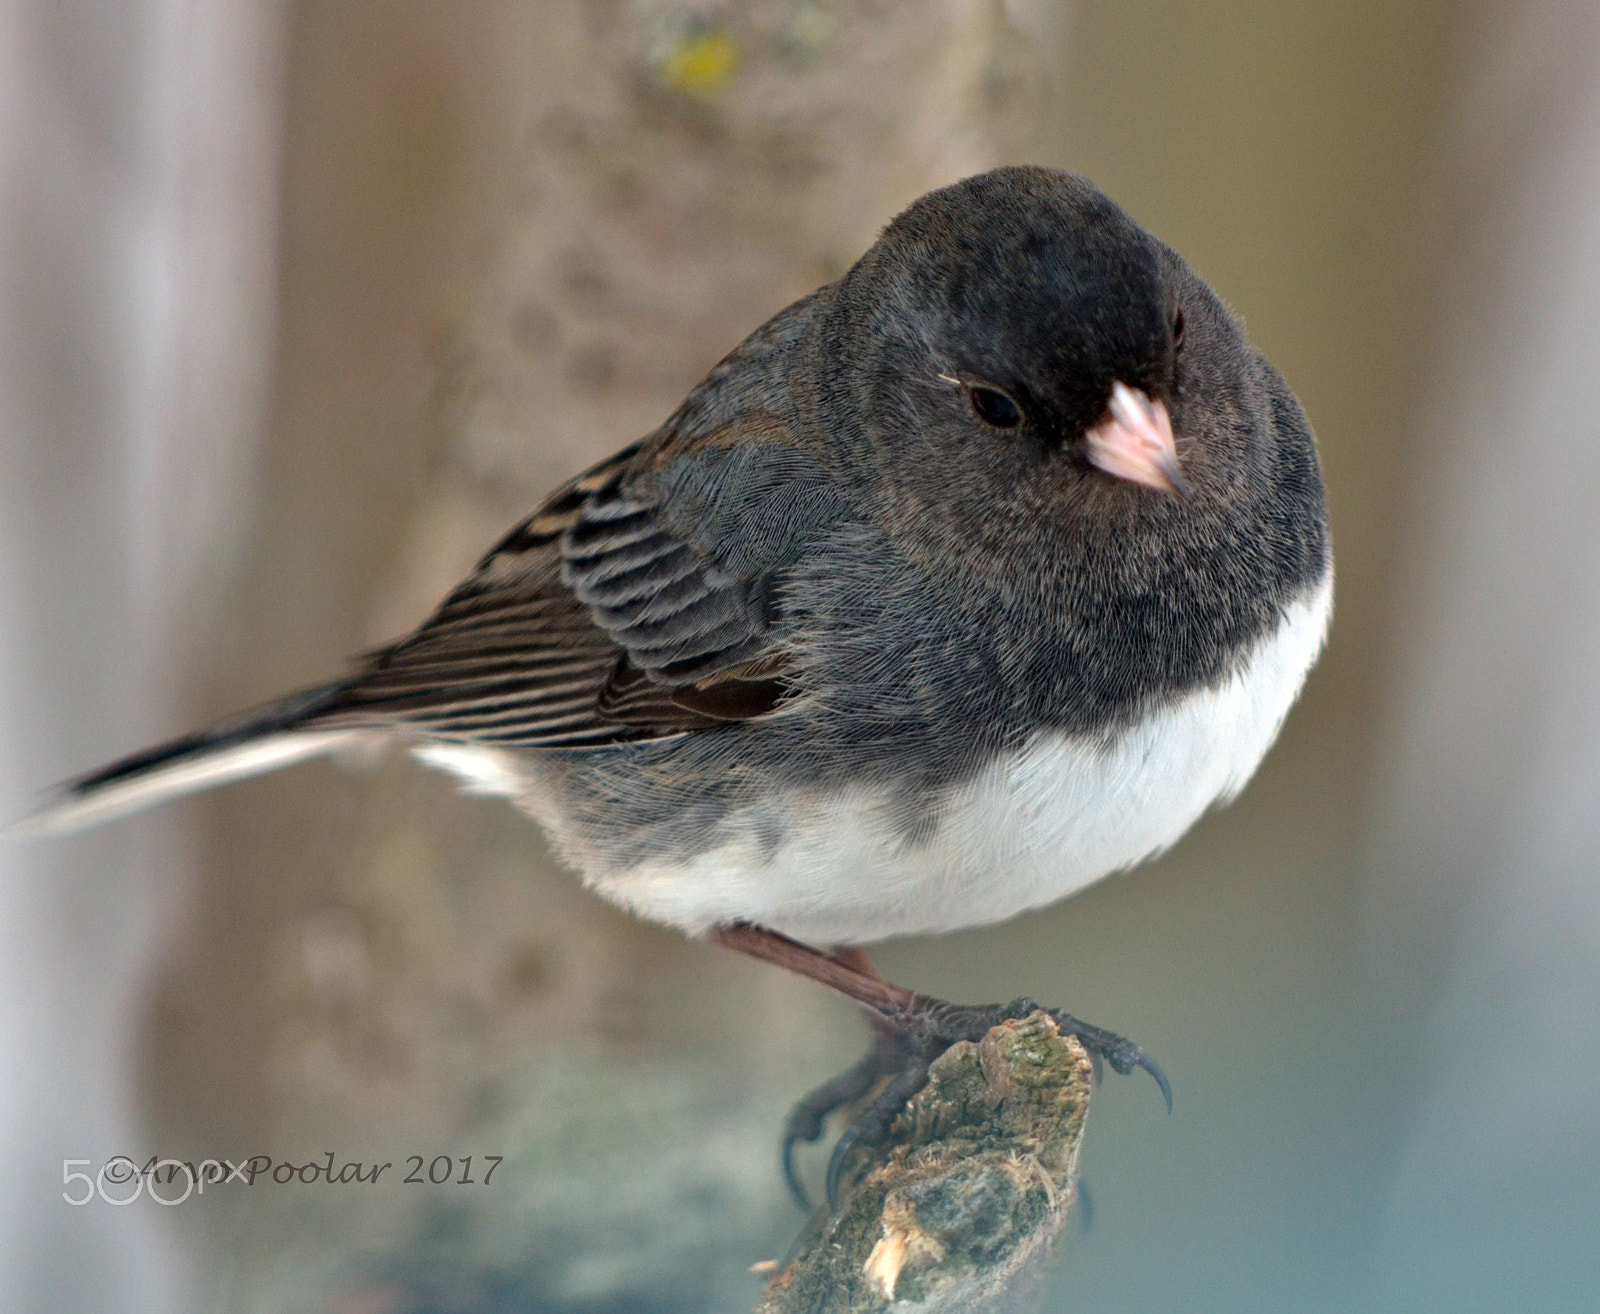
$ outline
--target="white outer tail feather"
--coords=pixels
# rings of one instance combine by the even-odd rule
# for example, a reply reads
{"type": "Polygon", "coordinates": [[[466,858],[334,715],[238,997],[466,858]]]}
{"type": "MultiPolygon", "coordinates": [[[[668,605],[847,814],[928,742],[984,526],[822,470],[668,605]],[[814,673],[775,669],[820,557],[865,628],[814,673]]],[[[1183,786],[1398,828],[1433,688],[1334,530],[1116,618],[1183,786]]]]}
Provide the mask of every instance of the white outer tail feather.
{"type": "Polygon", "coordinates": [[[35,812],[0,829],[0,840],[66,835],[167,800],[266,772],[326,753],[366,735],[366,731],[342,730],[285,731],[181,758],[125,778],[112,780],[79,794],[70,784],[54,794],[35,812]]]}

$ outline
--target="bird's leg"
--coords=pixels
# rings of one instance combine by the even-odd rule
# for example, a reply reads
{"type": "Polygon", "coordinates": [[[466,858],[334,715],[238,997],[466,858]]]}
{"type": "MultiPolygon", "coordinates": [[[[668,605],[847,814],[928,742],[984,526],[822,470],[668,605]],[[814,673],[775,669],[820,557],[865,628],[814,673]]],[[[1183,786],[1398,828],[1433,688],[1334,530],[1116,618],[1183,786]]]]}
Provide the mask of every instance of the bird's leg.
{"type": "Polygon", "coordinates": [[[828,956],[862,974],[881,981],[885,980],[865,950],[857,946],[844,946],[831,949],[828,956]]]}
{"type": "Polygon", "coordinates": [[[912,1008],[919,997],[885,980],[858,949],[847,948],[828,953],[749,923],[737,922],[715,926],[706,933],[707,939],[744,954],[806,976],[842,994],[881,1016],[891,1017],[912,1008]]]}
{"type": "MultiPolygon", "coordinates": [[[[786,1180],[803,1206],[808,1204],[792,1163],[795,1143],[819,1139],[828,1115],[863,1098],[886,1077],[889,1081],[841,1136],[830,1158],[826,1183],[830,1206],[836,1206],[840,1178],[849,1151],[858,1143],[876,1147],[888,1141],[895,1118],[908,1100],[927,1082],[930,1064],[955,1042],[979,1040],[995,1024],[1028,1016],[1039,1008],[1032,999],[1022,998],[1005,1005],[961,1006],[912,992],[883,979],[862,950],[850,948],[824,952],[746,922],[713,927],[708,939],[744,954],[807,976],[862,1005],[874,1034],[873,1047],[863,1059],[839,1077],[812,1092],[792,1111],[783,1136],[782,1159],[786,1180]]],[[[1047,1010],[1063,1033],[1075,1035],[1094,1059],[1125,1075],[1138,1068],[1151,1073],[1171,1109],[1171,1087],[1158,1065],[1135,1044],[1118,1035],[1084,1023],[1064,1012],[1047,1010]]]]}

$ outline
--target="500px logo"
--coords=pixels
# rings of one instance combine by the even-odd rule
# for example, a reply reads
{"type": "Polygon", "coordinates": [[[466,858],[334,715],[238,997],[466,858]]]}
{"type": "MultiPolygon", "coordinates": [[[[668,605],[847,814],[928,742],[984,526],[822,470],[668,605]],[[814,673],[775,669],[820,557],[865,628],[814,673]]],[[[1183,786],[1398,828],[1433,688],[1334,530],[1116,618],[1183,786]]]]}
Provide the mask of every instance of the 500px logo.
{"type": "Polygon", "coordinates": [[[108,1160],[93,1177],[79,1170],[92,1164],[88,1159],[63,1160],[63,1199],[70,1205],[82,1207],[98,1197],[104,1203],[115,1206],[128,1205],[147,1192],[159,1204],[171,1206],[181,1203],[197,1192],[203,1194],[207,1185],[215,1185],[227,1180],[230,1174],[236,1179],[248,1182],[247,1161],[239,1165],[209,1159],[197,1164],[153,1156],[142,1169],[128,1156],[119,1155],[108,1160]],[[174,1193],[181,1174],[182,1194],[174,1193]]]}
{"type": "MultiPolygon", "coordinates": [[[[336,1167],[334,1153],[327,1150],[323,1161],[275,1161],[268,1155],[254,1155],[239,1161],[207,1159],[197,1163],[153,1156],[141,1167],[125,1154],[112,1157],[93,1175],[80,1170],[92,1164],[88,1159],[63,1160],[63,1198],[69,1205],[82,1206],[97,1198],[119,1208],[145,1195],[166,1207],[180,1204],[210,1187],[239,1183],[251,1188],[259,1183],[339,1186],[377,1184],[394,1163],[345,1162],[336,1167]]],[[[393,1184],[424,1185],[488,1186],[504,1156],[482,1155],[486,1169],[479,1178],[473,1171],[474,1156],[435,1155],[424,1173],[425,1155],[407,1156],[409,1170],[404,1177],[390,1179],[393,1184]]]]}

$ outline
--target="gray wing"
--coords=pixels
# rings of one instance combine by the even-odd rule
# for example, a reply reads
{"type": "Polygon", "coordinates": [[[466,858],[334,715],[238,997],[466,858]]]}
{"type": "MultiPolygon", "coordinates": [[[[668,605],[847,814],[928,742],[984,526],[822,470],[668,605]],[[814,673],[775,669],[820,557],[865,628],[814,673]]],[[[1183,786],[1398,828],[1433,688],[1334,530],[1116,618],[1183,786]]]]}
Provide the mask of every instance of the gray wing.
{"type": "Polygon", "coordinates": [[[779,417],[793,412],[786,380],[814,298],[804,298],[773,318],[715,367],[664,428],[559,489],[539,511],[505,537],[415,634],[372,657],[313,724],[398,726],[428,736],[512,746],[577,746],[636,741],[699,731],[767,714],[803,685],[781,606],[783,578],[811,541],[845,516],[845,504],[823,457],[779,417]]]}
{"type": "MultiPolygon", "coordinates": [[[[385,725],[434,737],[507,746],[582,746],[650,739],[707,729],[767,714],[793,689],[794,675],[777,601],[780,569],[804,538],[797,526],[773,535],[801,507],[818,523],[817,497],[796,499],[790,484],[798,470],[815,486],[819,467],[758,438],[731,457],[725,444],[675,456],[660,446],[635,445],[573,481],[496,546],[414,635],[372,656],[314,721],[323,725],[385,725]]],[[[770,417],[759,417],[755,429],[771,428],[770,417]]]]}

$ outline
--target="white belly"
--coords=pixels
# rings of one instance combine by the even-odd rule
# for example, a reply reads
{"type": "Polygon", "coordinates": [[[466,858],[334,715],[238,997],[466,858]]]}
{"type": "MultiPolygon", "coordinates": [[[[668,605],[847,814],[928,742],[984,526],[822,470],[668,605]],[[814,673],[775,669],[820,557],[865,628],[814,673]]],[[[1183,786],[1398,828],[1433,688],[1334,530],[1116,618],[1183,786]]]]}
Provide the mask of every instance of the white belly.
{"type": "Polygon", "coordinates": [[[1229,800],[1244,786],[1269,748],[1323,642],[1331,605],[1331,582],[1290,609],[1284,624],[1234,677],[1215,688],[1198,691],[1108,743],[1044,733],[1010,759],[999,761],[948,797],[935,829],[911,840],[888,813],[888,791],[868,788],[813,792],[784,813],[784,842],[773,852],[772,828],[756,805],[728,820],[729,841],[686,862],[640,864],[623,871],[587,871],[586,879],[599,893],[652,919],[698,931],[722,921],[746,920],[816,943],[861,943],[894,935],[945,931],[997,921],[1056,900],[1166,849],[1213,803],[1229,800]]]}

